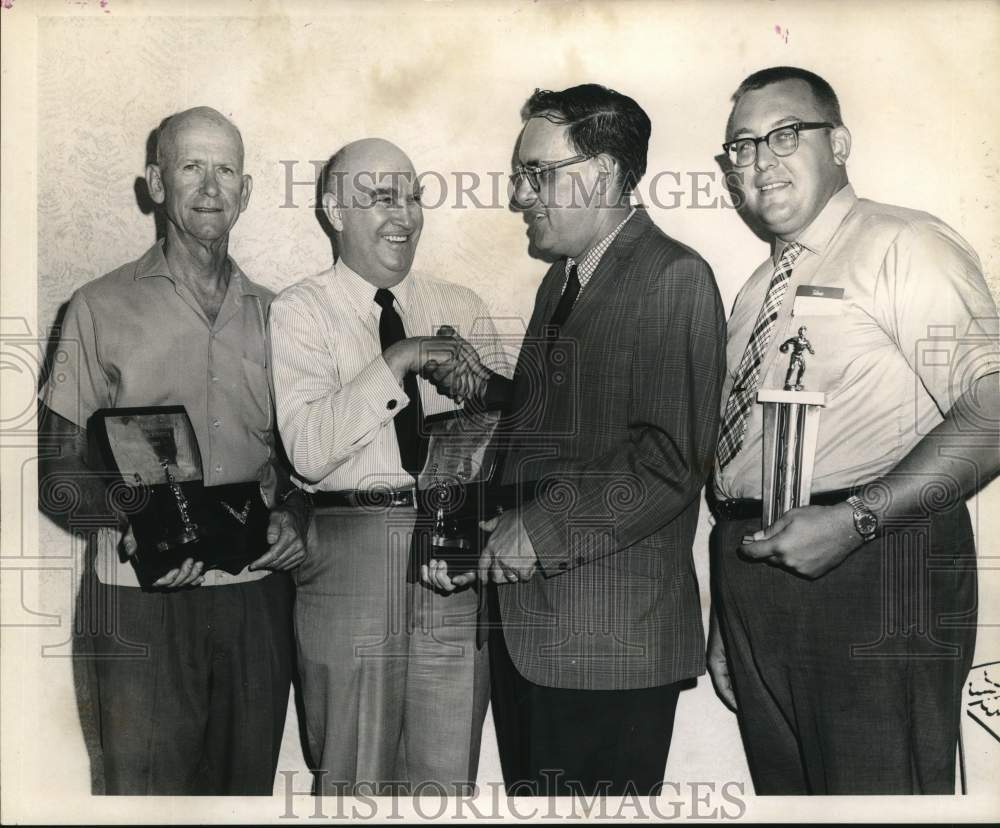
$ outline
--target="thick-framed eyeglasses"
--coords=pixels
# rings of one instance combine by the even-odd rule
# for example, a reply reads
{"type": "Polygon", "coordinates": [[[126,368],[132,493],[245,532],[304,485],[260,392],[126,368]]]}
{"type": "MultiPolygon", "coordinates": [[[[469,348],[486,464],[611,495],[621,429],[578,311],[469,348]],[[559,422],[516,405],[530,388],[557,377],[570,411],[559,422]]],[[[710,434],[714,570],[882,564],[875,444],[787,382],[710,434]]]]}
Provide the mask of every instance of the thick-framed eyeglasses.
{"type": "Polygon", "coordinates": [[[760,138],[749,137],[736,139],[722,144],[723,148],[727,153],[733,165],[737,167],[745,167],[754,163],[757,157],[757,151],[759,144],[766,142],[771,152],[778,157],[785,157],[794,153],[799,147],[799,131],[834,128],[834,124],[827,122],[796,122],[776,128],[760,138]]]}
{"type": "Polygon", "coordinates": [[[520,165],[514,168],[514,172],[509,177],[512,193],[516,193],[522,179],[526,180],[533,191],[538,194],[541,189],[542,176],[550,171],[582,162],[590,159],[596,156],[589,154],[579,154],[569,158],[534,166],[520,165]]]}

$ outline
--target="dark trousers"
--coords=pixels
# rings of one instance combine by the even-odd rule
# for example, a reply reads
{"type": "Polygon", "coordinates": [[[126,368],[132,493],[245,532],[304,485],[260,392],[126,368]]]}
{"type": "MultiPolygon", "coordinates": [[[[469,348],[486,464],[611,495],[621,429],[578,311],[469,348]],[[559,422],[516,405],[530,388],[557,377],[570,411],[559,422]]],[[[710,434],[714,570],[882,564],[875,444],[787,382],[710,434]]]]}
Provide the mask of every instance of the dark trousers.
{"type": "Polygon", "coordinates": [[[94,668],[96,710],[107,794],[150,795],[271,795],[284,726],[293,665],[294,645],[291,628],[291,582],[280,572],[250,583],[161,592],[102,585],[92,575],[84,580],[81,607],[84,613],[84,633],[94,668]]]}
{"type": "Polygon", "coordinates": [[[651,688],[625,690],[586,690],[545,687],[526,680],[515,668],[505,644],[494,595],[490,597],[492,628],[489,640],[493,714],[505,787],[509,796],[537,796],[585,794],[625,795],[635,793],[643,795],[657,793],[663,781],[681,683],[651,688]]]}
{"type": "Polygon", "coordinates": [[[737,553],[741,537],[759,528],[759,521],[719,521],[711,534],[713,593],[736,697],[742,739],[757,794],[953,794],[962,687],[971,665],[976,633],[976,559],[969,517],[964,503],[949,512],[912,520],[905,526],[888,527],[885,534],[853,552],[842,565],[812,582],[762,562],[748,562],[737,553]]]}

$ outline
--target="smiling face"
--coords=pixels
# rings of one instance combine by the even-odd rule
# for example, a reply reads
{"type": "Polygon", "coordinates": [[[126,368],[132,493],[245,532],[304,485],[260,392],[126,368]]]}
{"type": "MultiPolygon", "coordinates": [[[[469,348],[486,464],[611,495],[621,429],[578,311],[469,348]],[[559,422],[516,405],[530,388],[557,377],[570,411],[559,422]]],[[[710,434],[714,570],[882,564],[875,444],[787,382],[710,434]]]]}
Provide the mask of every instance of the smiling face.
{"type": "MultiPolygon", "coordinates": [[[[514,194],[516,207],[523,213],[530,242],[538,252],[555,256],[580,257],[597,242],[602,225],[600,207],[604,200],[598,190],[598,176],[608,171],[601,169],[606,159],[600,156],[540,174],[540,191],[536,194],[522,177],[514,194]]],[[[569,140],[567,126],[553,123],[543,117],[533,117],[525,125],[518,143],[517,163],[526,166],[538,166],[571,158],[580,153],[569,140]]]]}
{"type": "Polygon", "coordinates": [[[152,199],[163,206],[169,223],[168,232],[204,243],[210,243],[226,239],[242,211],[246,209],[252,188],[250,176],[243,174],[243,147],[238,132],[220,115],[209,110],[193,110],[177,116],[166,136],[162,136],[158,162],[147,167],[147,181],[152,199]]]}
{"type": "MultiPolygon", "coordinates": [[[[759,144],[754,164],[738,170],[743,176],[742,190],[749,210],[772,233],[784,241],[793,241],[817,217],[831,197],[847,183],[845,164],[850,151],[850,133],[842,126],[834,129],[800,131],[797,151],[785,157],[777,157],[764,142],[759,144]]],[[[738,100],[730,119],[731,131],[726,140],[742,137],[761,137],[777,127],[796,122],[818,122],[827,120],[807,83],[798,79],[780,81],[746,93],[738,100]]]]}
{"type": "Polygon", "coordinates": [[[339,254],[345,264],[370,283],[380,288],[391,288],[403,280],[410,271],[423,225],[418,178],[410,160],[397,146],[380,139],[366,139],[349,145],[340,152],[338,164],[328,172],[334,188],[323,196],[324,209],[337,234],[339,254]]]}

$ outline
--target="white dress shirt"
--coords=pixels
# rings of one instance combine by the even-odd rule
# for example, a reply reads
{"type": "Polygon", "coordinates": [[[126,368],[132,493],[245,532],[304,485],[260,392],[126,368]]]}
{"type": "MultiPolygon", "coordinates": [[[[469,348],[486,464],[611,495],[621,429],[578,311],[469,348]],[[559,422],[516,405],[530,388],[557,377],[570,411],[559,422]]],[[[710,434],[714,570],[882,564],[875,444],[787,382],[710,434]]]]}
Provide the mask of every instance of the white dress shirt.
{"type": "MultiPolygon", "coordinates": [[[[337,491],[408,488],[415,482],[401,465],[393,419],[410,401],[381,355],[379,332],[380,307],[374,301],[376,288],[340,261],[333,268],[305,279],[283,291],[271,306],[269,320],[270,364],[279,432],[295,470],[295,481],[308,491],[337,491]]],[[[432,336],[443,325],[448,325],[477,349],[484,365],[499,373],[509,373],[507,361],[493,323],[482,300],[468,288],[412,272],[392,290],[407,336],[432,336]]],[[[418,380],[424,416],[455,410],[455,404],[422,378],[418,380]]]]}

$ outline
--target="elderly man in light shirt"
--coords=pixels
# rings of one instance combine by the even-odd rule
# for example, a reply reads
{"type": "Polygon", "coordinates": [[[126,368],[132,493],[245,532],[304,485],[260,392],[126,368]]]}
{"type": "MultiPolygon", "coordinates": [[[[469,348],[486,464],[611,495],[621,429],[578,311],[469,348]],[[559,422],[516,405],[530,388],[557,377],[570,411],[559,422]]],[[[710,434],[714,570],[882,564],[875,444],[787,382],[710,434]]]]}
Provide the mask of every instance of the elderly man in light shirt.
{"type": "Polygon", "coordinates": [[[455,357],[456,339],[433,336],[444,324],[473,343],[482,343],[481,358],[497,370],[505,370],[505,361],[485,305],[472,290],[410,271],[424,223],[417,178],[411,161],[398,147],[379,138],[351,142],[333,155],[324,171],[322,209],[332,228],[338,257],[333,267],[287,288],[273,304],[269,321],[273,379],[279,429],[301,486],[312,492],[316,511],[309,557],[297,573],[296,626],[308,741],[319,793],[385,789],[392,783],[438,783],[451,788],[475,781],[481,729],[489,694],[487,657],[475,644],[477,599],[473,589],[445,595],[406,578],[415,515],[411,490],[427,455],[421,419],[457,407],[417,375],[434,354],[444,362],[455,357]]]}
{"type": "Polygon", "coordinates": [[[139,258],[81,286],[70,300],[62,328],[58,364],[42,392],[41,442],[49,446],[39,470],[41,508],[61,523],[69,517],[94,536],[94,567],[83,578],[78,619],[81,650],[93,657],[93,684],[89,687],[100,743],[105,793],[127,795],[270,795],[282,738],[292,674],[291,585],[284,573],[304,558],[305,507],[275,449],[274,420],[267,378],[265,320],[272,293],[251,281],[228,254],[229,233],[249,202],[253,179],[243,171],[244,149],[239,130],[216,110],[198,106],[167,118],[158,129],[156,159],[145,170],[149,193],[165,217],[165,236],[139,258]],[[102,462],[88,446],[89,419],[98,409],[182,405],[190,416],[208,487],[258,481],[262,498],[271,508],[267,553],[233,576],[191,556],[148,588],[141,587],[132,566],[137,548],[125,515],[111,515],[114,505],[101,478],[102,462]],[[55,496],[59,488],[79,494],[72,515],[55,496]]]}

